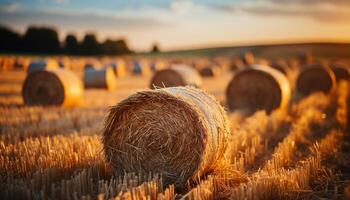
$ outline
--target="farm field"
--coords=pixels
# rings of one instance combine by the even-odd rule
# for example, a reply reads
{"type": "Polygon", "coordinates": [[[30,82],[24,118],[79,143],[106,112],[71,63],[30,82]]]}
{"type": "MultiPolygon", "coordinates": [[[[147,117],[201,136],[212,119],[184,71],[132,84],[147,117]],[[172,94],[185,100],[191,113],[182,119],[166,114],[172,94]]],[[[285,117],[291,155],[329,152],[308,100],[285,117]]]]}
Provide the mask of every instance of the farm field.
{"type": "MultiPolygon", "coordinates": [[[[227,112],[227,120],[229,128],[225,149],[220,161],[209,171],[183,185],[164,184],[162,174],[133,172],[122,174],[116,173],[105,154],[103,140],[103,132],[109,109],[136,92],[148,90],[152,75],[134,75],[129,73],[125,76],[116,78],[116,88],[112,91],[100,89],[84,89],[81,105],[76,107],[42,106],[29,106],[24,104],[21,92],[28,71],[21,69],[0,71],[0,173],[1,183],[0,187],[1,199],[134,199],[185,199],[196,200],[225,199],[350,199],[350,135],[349,131],[350,89],[350,81],[339,81],[331,94],[314,93],[303,98],[297,98],[293,90],[289,101],[285,107],[268,112],[261,110],[246,116],[238,112],[227,111],[226,89],[235,72],[226,71],[216,76],[202,78],[202,89],[217,99],[227,112]]],[[[80,79],[84,76],[79,74],[80,79]]]]}

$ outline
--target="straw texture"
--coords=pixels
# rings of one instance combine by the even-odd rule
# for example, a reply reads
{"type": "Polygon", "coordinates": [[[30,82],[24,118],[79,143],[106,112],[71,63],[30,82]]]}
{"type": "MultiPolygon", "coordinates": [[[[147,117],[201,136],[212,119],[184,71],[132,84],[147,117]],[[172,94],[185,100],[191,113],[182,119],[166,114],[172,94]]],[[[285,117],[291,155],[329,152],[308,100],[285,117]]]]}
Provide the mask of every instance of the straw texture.
{"type": "Polygon", "coordinates": [[[84,70],[84,84],[85,88],[99,88],[111,90],[114,90],[116,86],[116,80],[115,74],[112,68],[108,67],[100,69],[89,68],[84,70]]]}
{"type": "Polygon", "coordinates": [[[184,86],[188,86],[201,87],[202,83],[202,80],[200,74],[194,69],[186,65],[172,65],[170,68],[158,71],[155,74],[151,79],[150,88],[158,88],[169,87],[184,86]]]}
{"type": "Polygon", "coordinates": [[[332,91],[334,91],[336,84],[336,79],[334,74],[332,70],[328,67],[324,65],[320,64],[309,64],[311,65],[306,65],[302,66],[296,82],[296,88],[299,95],[304,96],[310,95],[311,93],[318,92],[322,92],[326,94],[332,93],[332,91]]]}
{"type": "Polygon", "coordinates": [[[350,80],[350,67],[344,63],[339,63],[339,62],[337,63],[333,63],[331,66],[331,68],[334,74],[335,74],[336,80],[338,82],[342,80],[348,80],[346,81],[350,80]]]}
{"type": "Polygon", "coordinates": [[[191,87],[172,87],[167,88],[138,92],[111,108],[107,118],[103,135],[104,152],[107,159],[118,173],[132,172],[138,171],[142,173],[155,172],[162,174],[165,186],[173,183],[179,188],[183,188],[188,181],[192,181],[212,171],[221,162],[226,146],[226,139],[229,132],[229,128],[224,110],[219,103],[202,91],[191,87]]]}
{"type": "Polygon", "coordinates": [[[22,94],[25,104],[32,105],[50,105],[71,106],[75,106],[80,104],[83,93],[82,83],[78,77],[72,72],[70,70],[57,68],[59,69],[47,70],[40,70],[30,73],[25,80],[22,90],[22,94]]]}
{"type": "Polygon", "coordinates": [[[240,71],[235,74],[229,84],[226,90],[227,104],[229,110],[233,111],[237,110],[245,114],[249,115],[259,110],[265,110],[269,113],[275,109],[279,108],[283,108],[287,106],[291,95],[290,86],[287,78],[280,72],[268,66],[252,65],[250,67],[240,71]]]}
{"type": "Polygon", "coordinates": [[[48,59],[44,60],[35,60],[30,63],[28,67],[27,73],[31,73],[35,71],[42,70],[50,70],[59,68],[59,66],[57,62],[55,60],[51,59],[48,59]]]}

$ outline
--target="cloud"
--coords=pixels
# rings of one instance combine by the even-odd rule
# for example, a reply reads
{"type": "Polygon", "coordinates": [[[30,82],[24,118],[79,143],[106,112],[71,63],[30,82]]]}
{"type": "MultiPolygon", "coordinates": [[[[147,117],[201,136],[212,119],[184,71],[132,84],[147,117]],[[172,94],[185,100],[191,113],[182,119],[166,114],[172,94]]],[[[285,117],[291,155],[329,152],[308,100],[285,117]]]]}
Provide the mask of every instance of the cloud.
{"type": "MultiPolygon", "coordinates": [[[[275,16],[294,17],[304,17],[312,19],[318,21],[330,23],[342,23],[350,21],[350,15],[349,8],[346,6],[323,4],[321,2],[326,2],[326,0],[295,0],[291,1],[283,0],[261,0],[257,1],[238,4],[233,5],[231,4],[225,4],[215,7],[215,9],[225,12],[232,13],[245,13],[262,16],[270,16],[277,17],[275,16]],[[312,6],[304,6],[307,5],[311,5],[310,2],[319,2],[319,3],[312,6]],[[301,4],[307,1],[310,3],[301,4]],[[284,1],[287,4],[283,4],[284,1]]],[[[343,3],[350,2],[350,0],[335,0],[343,3]]]]}
{"type": "Polygon", "coordinates": [[[192,7],[193,5],[192,1],[186,0],[175,0],[171,2],[169,6],[171,11],[173,11],[175,13],[185,13],[189,11],[192,7]]]}
{"type": "Polygon", "coordinates": [[[322,4],[333,5],[345,5],[350,6],[350,0],[267,0],[269,1],[278,4],[292,4],[307,5],[318,5],[322,4]]]}
{"type": "Polygon", "coordinates": [[[2,12],[8,13],[12,13],[18,11],[21,7],[22,6],[18,3],[8,3],[10,4],[0,5],[0,13],[4,13],[2,12]]]}
{"type": "Polygon", "coordinates": [[[2,10],[7,10],[7,12],[0,12],[0,23],[8,25],[12,27],[19,28],[27,27],[29,25],[53,25],[63,29],[82,30],[94,30],[99,32],[103,32],[103,30],[110,29],[116,30],[120,29],[141,30],[165,26],[168,24],[160,20],[150,17],[138,17],[118,15],[118,13],[97,11],[82,11],[62,9],[46,8],[41,8],[40,10],[26,9],[24,8],[18,9],[0,8],[2,10]]]}

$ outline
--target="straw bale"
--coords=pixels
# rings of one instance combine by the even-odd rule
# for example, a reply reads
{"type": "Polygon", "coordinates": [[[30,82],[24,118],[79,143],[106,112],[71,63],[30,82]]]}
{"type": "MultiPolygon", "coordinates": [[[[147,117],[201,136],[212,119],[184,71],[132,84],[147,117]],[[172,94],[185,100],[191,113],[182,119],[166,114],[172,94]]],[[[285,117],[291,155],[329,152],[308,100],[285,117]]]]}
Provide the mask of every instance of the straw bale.
{"type": "Polygon", "coordinates": [[[103,136],[104,151],[106,158],[118,173],[133,172],[147,173],[152,172],[161,173],[165,185],[174,183],[179,189],[186,185],[187,181],[193,181],[212,171],[220,164],[225,151],[229,129],[225,113],[223,109],[218,102],[204,92],[192,87],[172,87],[159,89],[142,91],[132,95],[115,106],[110,109],[109,114],[106,120],[103,136]]]}
{"type": "Polygon", "coordinates": [[[161,88],[166,87],[185,86],[189,86],[200,87],[202,84],[202,80],[200,74],[194,69],[186,65],[172,65],[170,68],[161,70],[155,73],[151,80],[150,84],[150,88],[160,87],[161,88]]]}
{"type": "Polygon", "coordinates": [[[322,92],[326,94],[332,93],[334,90],[336,86],[336,80],[335,76],[333,72],[328,66],[320,64],[309,64],[311,65],[306,65],[302,66],[298,75],[296,83],[296,89],[299,95],[304,96],[306,96],[312,93],[317,92],[322,92]]]}
{"type": "Polygon", "coordinates": [[[288,105],[291,93],[290,85],[287,78],[280,72],[268,66],[253,65],[236,73],[233,77],[228,86],[226,90],[227,104],[230,111],[238,110],[243,113],[249,115],[259,110],[265,110],[269,113],[275,109],[280,108],[284,108],[288,105]]]}
{"type": "Polygon", "coordinates": [[[80,104],[83,93],[83,89],[82,84],[79,78],[72,72],[70,70],[57,68],[58,69],[41,70],[37,70],[29,74],[26,78],[23,85],[22,92],[23,99],[25,104],[30,105],[48,105],[71,106],[75,106],[80,104]]]}

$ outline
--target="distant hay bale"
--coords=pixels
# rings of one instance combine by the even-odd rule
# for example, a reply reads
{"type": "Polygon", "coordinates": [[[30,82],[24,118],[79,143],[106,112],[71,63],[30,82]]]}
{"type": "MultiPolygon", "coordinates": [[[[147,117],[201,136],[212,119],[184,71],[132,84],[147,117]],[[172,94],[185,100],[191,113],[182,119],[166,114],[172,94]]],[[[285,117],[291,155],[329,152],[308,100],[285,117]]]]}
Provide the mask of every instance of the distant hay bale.
{"type": "Polygon", "coordinates": [[[199,72],[202,77],[215,77],[219,75],[220,75],[221,71],[222,70],[218,67],[206,66],[208,67],[203,67],[199,72]]]}
{"type": "Polygon", "coordinates": [[[291,95],[290,85],[287,78],[280,72],[270,67],[255,65],[250,66],[250,67],[240,71],[235,74],[229,84],[226,90],[227,104],[229,110],[233,111],[237,110],[245,114],[249,115],[259,110],[265,110],[269,113],[275,109],[279,108],[283,108],[287,106],[291,95]]]}
{"type": "Polygon", "coordinates": [[[301,67],[296,83],[296,89],[299,95],[304,96],[306,96],[312,93],[317,92],[322,92],[326,94],[330,93],[335,90],[334,89],[336,85],[336,81],[335,76],[332,70],[328,67],[324,65],[320,64],[312,64],[308,65],[305,65],[301,67]]]}
{"type": "Polygon", "coordinates": [[[43,70],[51,70],[59,68],[59,64],[55,60],[51,59],[46,59],[44,60],[34,60],[29,64],[27,72],[28,74],[34,72],[34,71],[43,70]]]}
{"type": "Polygon", "coordinates": [[[146,61],[140,60],[142,61],[136,61],[132,62],[132,73],[135,75],[147,76],[151,75],[152,71],[151,72],[151,68],[148,62],[146,61]]]}
{"type": "Polygon", "coordinates": [[[244,68],[245,66],[244,62],[240,59],[238,58],[236,58],[232,60],[230,67],[230,71],[234,71],[239,70],[244,68]]]}
{"type": "Polygon", "coordinates": [[[116,77],[121,78],[126,76],[126,63],[122,60],[119,60],[112,62],[108,65],[111,66],[116,76],[116,77]]]}
{"type": "Polygon", "coordinates": [[[271,62],[270,66],[275,69],[281,72],[285,75],[289,75],[287,74],[290,73],[290,69],[287,62],[283,60],[279,60],[277,61],[271,62]]]}
{"type": "Polygon", "coordinates": [[[241,57],[244,64],[247,65],[253,65],[255,62],[254,54],[251,52],[245,52],[241,57]]]}
{"type": "Polygon", "coordinates": [[[172,65],[170,68],[161,70],[156,72],[152,78],[150,84],[150,88],[157,88],[181,86],[189,86],[200,87],[202,83],[201,77],[198,72],[194,69],[186,65],[172,65]]]}
{"type": "Polygon", "coordinates": [[[115,74],[112,68],[108,67],[100,69],[91,68],[85,69],[84,74],[84,87],[87,88],[98,88],[103,89],[114,90],[116,86],[116,80],[115,74]]]}
{"type": "Polygon", "coordinates": [[[299,57],[299,61],[301,65],[305,65],[312,64],[314,61],[313,56],[311,52],[307,51],[307,52],[300,53],[298,59],[299,57]]]}
{"type": "Polygon", "coordinates": [[[350,70],[349,66],[348,66],[344,63],[340,63],[339,62],[331,64],[331,68],[334,74],[335,74],[336,80],[338,82],[342,80],[346,80],[349,81],[350,79],[350,70]]]}
{"type": "Polygon", "coordinates": [[[118,173],[137,172],[144,174],[151,172],[162,174],[165,185],[174,184],[180,188],[186,185],[187,181],[193,181],[216,168],[222,161],[226,146],[226,139],[229,133],[229,128],[225,113],[223,109],[218,102],[204,92],[192,87],[172,87],[168,88],[142,91],[132,95],[115,106],[110,109],[109,114],[106,120],[103,136],[103,140],[104,150],[106,158],[118,173]]]}
{"type": "Polygon", "coordinates": [[[58,69],[41,70],[37,70],[29,74],[26,78],[23,85],[22,92],[23,99],[25,104],[30,105],[51,105],[66,106],[66,107],[79,105],[81,98],[83,94],[83,89],[81,81],[72,71],[64,69],[56,68],[58,69]]]}

